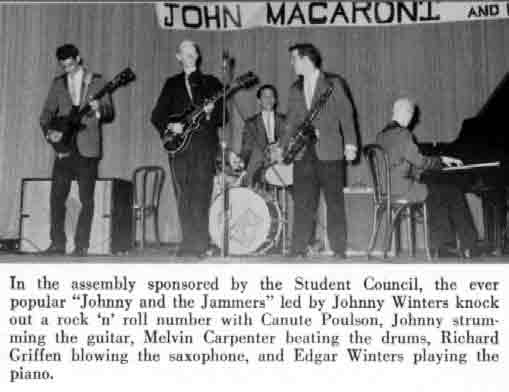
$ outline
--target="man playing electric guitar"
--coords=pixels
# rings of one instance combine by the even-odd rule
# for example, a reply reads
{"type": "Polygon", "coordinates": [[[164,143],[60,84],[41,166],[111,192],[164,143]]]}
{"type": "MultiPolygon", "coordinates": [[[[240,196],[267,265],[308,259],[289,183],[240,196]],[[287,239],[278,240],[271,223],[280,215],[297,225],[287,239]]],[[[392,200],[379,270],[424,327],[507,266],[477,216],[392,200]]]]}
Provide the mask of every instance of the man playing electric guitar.
{"type": "Polygon", "coordinates": [[[53,80],[40,117],[40,124],[45,138],[55,149],[55,159],[52,174],[52,181],[50,197],[50,233],[51,245],[44,253],[50,255],[64,254],[66,247],[65,220],[66,212],[65,203],[70,190],[72,180],[76,179],[78,183],[81,208],[75,233],[73,255],[82,256],[87,254],[93,215],[95,182],[98,171],[98,164],[102,154],[101,137],[101,124],[113,120],[114,114],[112,100],[108,93],[99,100],[86,101],[91,96],[104,87],[105,82],[101,75],[91,72],[83,66],[78,50],[73,44],[66,44],[57,48],[56,57],[64,73],[53,80]],[[69,143],[55,148],[65,137],[63,129],[52,129],[54,118],[71,115],[87,104],[90,106],[90,110],[81,122],[80,130],[71,138],[69,143]]]}
{"type": "Polygon", "coordinates": [[[182,239],[177,256],[203,256],[207,250],[209,243],[208,223],[210,202],[213,185],[213,178],[215,170],[215,161],[219,145],[217,130],[222,122],[222,103],[220,99],[216,105],[206,103],[206,99],[211,97],[222,89],[222,84],[216,77],[201,73],[199,69],[200,52],[198,46],[193,41],[185,40],[178,47],[176,57],[184,71],[167,79],[164,85],[151,116],[151,121],[163,140],[168,131],[178,134],[184,132],[183,123],[174,120],[180,114],[185,114],[191,105],[197,106],[205,104],[205,110],[206,116],[200,122],[199,126],[193,133],[185,148],[174,154],[169,154],[169,159],[177,201],[182,235],[182,239]]]}

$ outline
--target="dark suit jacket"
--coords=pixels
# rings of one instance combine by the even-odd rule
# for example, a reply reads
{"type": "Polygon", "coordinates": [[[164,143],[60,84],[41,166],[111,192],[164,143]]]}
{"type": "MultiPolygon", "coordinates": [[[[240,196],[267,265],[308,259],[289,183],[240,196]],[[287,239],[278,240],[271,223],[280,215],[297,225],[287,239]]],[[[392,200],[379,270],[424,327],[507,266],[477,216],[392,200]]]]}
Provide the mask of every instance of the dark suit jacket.
{"type": "MultiPolygon", "coordinates": [[[[254,176],[259,169],[263,166],[265,158],[265,152],[268,142],[265,125],[261,113],[258,113],[246,120],[242,137],[242,148],[239,156],[247,163],[247,170],[246,179],[249,185],[252,185],[254,176]]],[[[275,125],[274,134],[276,143],[280,138],[284,131],[285,121],[285,117],[283,114],[275,112],[275,125]]]]}
{"type": "MultiPolygon", "coordinates": [[[[326,90],[332,82],[334,89],[325,106],[313,123],[315,127],[319,132],[319,139],[315,146],[318,158],[323,161],[344,159],[344,144],[351,144],[357,147],[357,140],[355,128],[354,112],[352,104],[347,94],[346,83],[339,75],[320,73],[313,96],[311,107],[315,104],[317,100],[326,90]]],[[[287,124],[285,134],[281,142],[283,148],[287,147],[290,139],[297,131],[299,126],[309,112],[306,106],[302,79],[300,78],[290,87],[287,117],[287,124]]],[[[296,159],[301,159],[303,152],[298,155],[296,159]]]]}
{"type": "MultiPolygon", "coordinates": [[[[78,151],[82,156],[92,158],[100,158],[102,155],[102,145],[101,124],[112,120],[114,116],[113,104],[110,95],[106,94],[100,101],[99,107],[101,118],[97,119],[94,113],[85,116],[82,122],[86,128],[78,133],[76,141],[78,151]]],[[[55,78],[52,83],[40,116],[40,123],[44,136],[48,135],[50,121],[56,116],[64,116],[69,114],[72,108],[72,102],[68,87],[67,75],[63,74],[55,78]]],[[[105,86],[105,82],[100,74],[91,73],[86,70],[83,79],[83,84],[81,90],[82,96],[80,101],[83,107],[86,103],[86,98],[96,93],[105,86]],[[87,74],[91,79],[87,89],[86,85],[87,74]]]]}
{"type": "Polygon", "coordinates": [[[396,122],[391,122],[376,136],[376,143],[382,146],[389,156],[389,161],[391,177],[391,194],[396,198],[412,201],[422,201],[426,199],[428,192],[426,185],[418,181],[422,171],[429,169],[437,169],[441,167],[441,161],[439,157],[426,157],[421,154],[418,147],[414,141],[412,133],[406,128],[402,127],[396,122]]]}
{"type": "MultiPolygon", "coordinates": [[[[189,77],[193,99],[192,103],[185,84],[185,73],[182,72],[167,79],[165,83],[151,115],[151,121],[154,126],[162,136],[169,122],[171,116],[176,116],[184,114],[193,104],[198,106],[203,105],[206,99],[211,97],[222,90],[222,84],[217,78],[211,75],[204,74],[199,71],[195,71],[189,77]]],[[[217,149],[218,140],[217,129],[222,123],[222,105],[221,100],[218,100],[209,120],[204,120],[200,128],[193,132],[190,143],[199,144],[205,148],[217,149]]],[[[185,153],[186,149],[181,152],[185,153]]]]}

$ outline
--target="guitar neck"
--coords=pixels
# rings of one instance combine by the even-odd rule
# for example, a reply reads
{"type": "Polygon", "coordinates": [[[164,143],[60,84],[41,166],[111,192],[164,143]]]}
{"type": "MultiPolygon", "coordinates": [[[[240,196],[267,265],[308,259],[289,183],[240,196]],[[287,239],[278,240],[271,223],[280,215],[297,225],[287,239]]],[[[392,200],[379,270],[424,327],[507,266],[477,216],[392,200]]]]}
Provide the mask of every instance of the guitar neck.
{"type": "Polygon", "coordinates": [[[100,99],[110,91],[110,89],[109,84],[107,84],[97,92],[91,96],[89,100],[86,105],[83,106],[79,111],[76,116],[78,120],[79,120],[89,112],[91,108],[89,102],[100,99]]]}
{"type": "MultiPolygon", "coordinates": [[[[190,116],[192,118],[199,115],[204,113],[205,109],[205,106],[212,103],[214,104],[220,99],[223,97],[223,91],[219,91],[210,98],[206,100],[204,104],[191,113],[190,116]]],[[[224,95],[227,97],[235,90],[239,88],[238,86],[232,86],[234,87],[228,86],[224,95]]]]}

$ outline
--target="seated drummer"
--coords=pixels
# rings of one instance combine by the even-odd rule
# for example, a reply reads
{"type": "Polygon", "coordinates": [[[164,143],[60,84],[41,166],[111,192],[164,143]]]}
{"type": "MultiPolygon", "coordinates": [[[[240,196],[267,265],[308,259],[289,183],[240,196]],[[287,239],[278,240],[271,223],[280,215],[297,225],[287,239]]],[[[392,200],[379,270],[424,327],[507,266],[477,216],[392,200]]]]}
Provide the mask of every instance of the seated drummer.
{"type": "Polygon", "coordinates": [[[229,156],[230,164],[235,171],[246,167],[246,185],[250,187],[261,185],[263,181],[263,168],[271,162],[277,161],[277,153],[275,147],[271,157],[270,146],[274,146],[283,132],[285,120],[285,116],[276,110],[278,96],[276,88],[270,84],[264,84],[257,91],[257,100],[260,110],[258,113],[246,120],[242,136],[242,146],[239,154],[231,152],[229,156]]]}
{"type": "Polygon", "coordinates": [[[415,104],[407,98],[397,99],[394,104],[392,121],[377,135],[376,142],[383,147],[388,154],[391,173],[391,192],[394,198],[412,201],[426,201],[428,207],[430,236],[430,246],[432,250],[432,255],[440,257],[462,256],[469,258],[478,253],[475,247],[477,235],[466,200],[460,188],[453,184],[419,182],[420,175],[424,170],[433,169],[439,169],[443,166],[463,165],[460,160],[445,156],[426,157],[421,154],[411,131],[412,123],[415,118],[416,108],[415,104]],[[460,251],[456,251],[456,234],[460,242],[460,251]]]}

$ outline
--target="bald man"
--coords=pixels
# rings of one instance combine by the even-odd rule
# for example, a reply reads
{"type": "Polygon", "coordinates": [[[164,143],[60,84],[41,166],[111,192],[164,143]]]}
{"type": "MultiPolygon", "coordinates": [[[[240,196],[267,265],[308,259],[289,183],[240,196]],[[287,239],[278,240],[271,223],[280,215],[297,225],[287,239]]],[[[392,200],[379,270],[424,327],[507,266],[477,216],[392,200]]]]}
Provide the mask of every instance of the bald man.
{"type": "Polygon", "coordinates": [[[440,257],[463,256],[469,258],[478,253],[475,246],[477,235],[464,195],[458,187],[452,184],[434,183],[425,184],[420,182],[420,175],[425,170],[440,169],[444,166],[457,166],[462,165],[461,161],[452,157],[442,156],[429,157],[421,154],[412,134],[411,130],[416,111],[416,104],[408,98],[401,98],[394,102],[392,120],[377,136],[376,141],[388,153],[391,173],[391,193],[395,199],[404,199],[410,201],[426,201],[429,213],[430,241],[433,255],[440,257]],[[460,242],[460,252],[455,252],[456,234],[460,242]]]}
{"type": "MultiPolygon", "coordinates": [[[[215,167],[215,160],[218,149],[218,135],[217,131],[222,122],[222,106],[219,102],[216,106],[209,104],[205,106],[206,115],[197,130],[193,132],[190,141],[185,149],[177,153],[169,155],[169,162],[174,184],[182,235],[182,239],[176,256],[204,256],[209,244],[208,222],[209,218],[209,210],[215,167]]],[[[176,51],[176,58],[182,68],[182,72],[168,78],[164,85],[151,116],[151,121],[161,137],[169,130],[175,133],[183,133],[183,123],[176,118],[192,105],[201,106],[205,104],[205,100],[222,90],[222,84],[216,77],[202,73],[199,69],[200,57],[200,50],[197,44],[190,40],[186,40],[181,42],[176,51]]]]}

